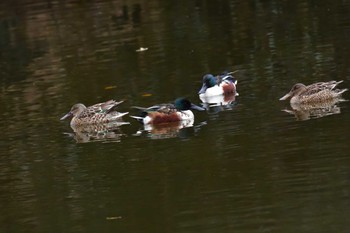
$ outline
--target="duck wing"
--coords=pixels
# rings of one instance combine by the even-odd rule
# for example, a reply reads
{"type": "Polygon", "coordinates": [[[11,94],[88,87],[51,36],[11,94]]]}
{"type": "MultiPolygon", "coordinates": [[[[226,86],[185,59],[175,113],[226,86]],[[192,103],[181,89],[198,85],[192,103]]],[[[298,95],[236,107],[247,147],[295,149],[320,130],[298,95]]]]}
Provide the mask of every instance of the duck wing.
{"type": "Polygon", "coordinates": [[[236,86],[237,82],[237,79],[232,76],[232,75],[228,73],[224,73],[222,74],[217,76],[218,82],[220,83],[225,81],[227,82],[231,82],[235,84],[236,86]]]}
{"type": "Polygon", "coordinates": [[[140,110],[143,114],[147,114],[151,112],[157,112],[169,114],[177,110],[176,109],[174,105],[175,104],[158,104],[160,105],[155,105],[147,108],[135,106],[131,107],[140,110]]]}
{"type": "Polygon", "coordinates": [[[94,105],[88,107],[86,110],[87,111],[94,114],[107,113],[113,112],[114,111],[116,106],[124,102],[123,100],[118,102],[114,100],[110,100],[102,103],[98,103],[94,105]]]}
{"type": "Polygon", "coordinates": [[[344,81],[330,81],[328,82],[320,82],[312,84],[306,87],[306,90],[300,95],[311,95],[315,94],[324,90],[332,90],[340,83],[344,81]]]}

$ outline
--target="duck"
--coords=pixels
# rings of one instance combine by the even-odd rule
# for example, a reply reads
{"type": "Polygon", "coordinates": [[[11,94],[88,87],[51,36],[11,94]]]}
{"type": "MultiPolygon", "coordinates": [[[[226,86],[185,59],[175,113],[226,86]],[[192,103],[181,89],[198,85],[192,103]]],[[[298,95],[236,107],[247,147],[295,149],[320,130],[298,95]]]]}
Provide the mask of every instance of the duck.
{"type": "Polygon", "coordinates": [[[130,116],[137,120],[145,125],[155,125],[165,123],[177,122],[182,121],[191,121],[195,118],[192,110],[204,111],[205,109],[192,103],[186,98],[180,97],[175,100],[174,103],[168,103],[155,105],[147,108],[140,107],[134,106],[133,108],[139,109],[141,112],[140,116],[130,116]]]}
{"type": "Polygon", "coordinates": [[[310,105],[341,98],[341,95],[349,89],[334,89],[337,85],[343,82],[342,80],[339,81],[318,82],[307,86],[301,83],[298,83],[293,86],[289,92],[278,100],[286,100],[290,98],[290,103],[295,105],[296,104],[310,105]]]}
{"type": "Polygon", "coordinates": [[[232,76],[232,72],[230,73],[224,73],[220,75],[215,76],[211,74],[207,74],[203,76],[203,83],[201,88],[198,93],[200,97],[200,98],[216,96],[221,95],[231,95],[233,94],[237,96],[238,94],[236,91],[237,79],[232,76]]]}
{"type": "Polygon", "coordinates": [[[71,127],[76,127],[83,126],[91,124],[103,124],[121,120],[121,117],[129,113],[127,112],[122,113],[115,110],[116,106],[122,103],[123,101],[116,102],[115,100],[108,100],[108,101],[100,103],[87,107],[81,103],[74,104],[69,112],[59,119],[64,120],[72,116],[70,123],[71,127]]]}

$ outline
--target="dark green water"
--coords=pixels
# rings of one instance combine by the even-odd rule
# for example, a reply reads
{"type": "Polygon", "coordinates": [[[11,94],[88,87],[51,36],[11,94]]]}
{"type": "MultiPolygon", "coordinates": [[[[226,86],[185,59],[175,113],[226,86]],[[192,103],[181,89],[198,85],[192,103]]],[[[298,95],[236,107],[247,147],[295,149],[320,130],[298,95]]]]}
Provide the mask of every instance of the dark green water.
{"type": "MultiPolygon", "coordinates": [[[[297,82],[308,84],[319,81],[344,80],[342,87],[350,88],[350,1],[293,1],[200,1],[136,1],[42,1],[24,0],[20,1],[1,1],[0,6],[0,157],[0,232],[272,232],[348,232],[350,227],[350,147],[349,143],[350,113],[349,102],[339,103],[336,114],[304,121],[282,110],[290,109],[289,103],[277,101],[297,82]],[[133,119],[125,117],[132,124],[122,126],[112,140],[103,139],[86,143],[78,143],[68,122],[58,121],[78,101],[89,105],[110,99],[125,100],[119,110],[135,113],[129,106],[147,106],[170,101],[185,95],[195,103],[200,103],[197,93],[201,85],[202,75],[237,70],[239,96],[234,104],[223,111],[196,112],[194,127],[137,133],[142,127],[133,119]],[[141,47],[148,47],[147,51],[135,52],[141,47]]],[[[343,97],[350,99],[348,92],[343,97]]]]}

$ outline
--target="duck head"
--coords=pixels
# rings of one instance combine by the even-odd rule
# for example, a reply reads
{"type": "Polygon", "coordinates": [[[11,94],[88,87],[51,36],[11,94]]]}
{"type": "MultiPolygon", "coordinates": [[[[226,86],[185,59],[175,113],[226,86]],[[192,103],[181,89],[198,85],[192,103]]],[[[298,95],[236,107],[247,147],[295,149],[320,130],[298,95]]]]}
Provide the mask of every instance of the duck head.
{"type": "Polygon", "coordinates": [[[79,103],[74,105],[73,105],[70,111],[71,112],[69,112],[61,118],[60,119],[60,120],[64,120],[72,116],[73,116],[73,117],[78,115],[83,112],[86,108],[87,107],[83,104],[79,103]]]}
{"type": "Polygon", "coordinates": [[[217,81],[215,77],[211,74],[206,74],[205,76],[204,74],[203,80],[203,84],[199,92],[198,93],[198,94],[202,94],[206,92],[207,89],[212,87],[216,85],[217,83],[217,81]]]}
{"type": "Polygon", "coordinates": [[[204,111],[205,109],[192,103],[187,99],[183,98],[179,98],[175,100],[174,104],[177,110],[184,111],[189,110],[191,109],[200,111],[204,111]]]}
{"type": "Polygon", "coordinates": [[[278,100],[287,100],[288,98],[292,98],[292,97],[300,95],[300,94],[306,90],[306,86],[305,85],[301,83],[298,83],[294,85],[290,91],[290,92],[285,95],[278,100]]]}

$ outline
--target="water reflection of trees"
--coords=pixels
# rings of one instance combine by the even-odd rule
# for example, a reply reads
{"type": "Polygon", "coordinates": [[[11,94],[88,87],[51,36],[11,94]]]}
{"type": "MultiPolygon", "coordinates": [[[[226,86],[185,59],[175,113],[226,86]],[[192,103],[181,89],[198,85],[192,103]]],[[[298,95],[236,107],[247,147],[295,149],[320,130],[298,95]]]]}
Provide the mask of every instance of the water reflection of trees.
{"type": "MultiPolygon", "coordinates": [[[[2,18],[2,26],[4,34],[9,34],[3,50],[14,48],[21,49],[21,55],[33,54],[32,58],[39,57],[48,61],[50,65],[57,66],[54,70],[64,70],[64,75],[72,81],[75,87],[84,78],[75,76],[82,71],[85,76],[86,86],[100,85],[101,79],[96,79],[96,66],[115,71],[122,72],[130,75],[129,79],[141,74],[154,81],[156,86],[149,88],[163,90],[161,74],[167,74],[168,79],[178,79],[182,69],[191,68],[201,75],[206,70],[224,68],[241,65],[250,72],[252,77],[258,81],[258,77],[277,78],[280,74],[289,75],[294,79],[299,78],[301,69],[307,74],[322,75],[334,69],[335,49],[333,39],[336,35],[338,40],[344,39],[344,33],[336,33],[347,18],[345,12],[340,11],[344,6],[340,3],[328,4],[328,0],[315,3],[303,2],[270,1],[266,3],[259,2],[221,1],[217,2],[199,1],[184,3],[168,3],[153,1],[139,3],[132,1],[125,3],[114,1],[79,3],[74,1],[37,3],[32,5],[30,0],[27,4],[10,5],[2,3],[6,17],[2,18]],[[147,58],[133,54],[131,50],[144,43],[153,47],[147,58]],[[328,12],[339,12],[330,19],[328,12]],[[154,70],[159,63],[163,66],[154,70]],[[167,58],[171,59],[172,63],[166,62],[167,58]],[[130,74],[133,66],[134,75],[130,74]],[[155,75],[148,75],[153,71],[155,75]]],[[[27,67],[28,61],[17,65],[27,67]]],[[[133,79],[133,84],[140,83],[138,79],[133,79]]]]}

